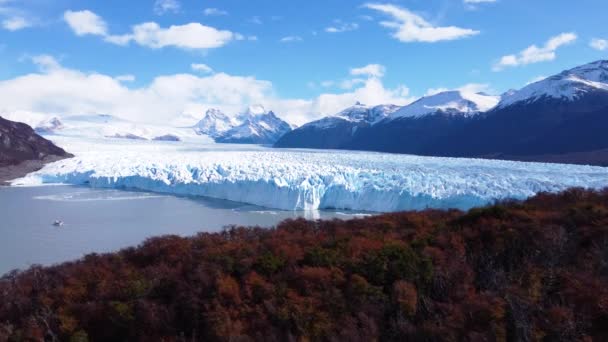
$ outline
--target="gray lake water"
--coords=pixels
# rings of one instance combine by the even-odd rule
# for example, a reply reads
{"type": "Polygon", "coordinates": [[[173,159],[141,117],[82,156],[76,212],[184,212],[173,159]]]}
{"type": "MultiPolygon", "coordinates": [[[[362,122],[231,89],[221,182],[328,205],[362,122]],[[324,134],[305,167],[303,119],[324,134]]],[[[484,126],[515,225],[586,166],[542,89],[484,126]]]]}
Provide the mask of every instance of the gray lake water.
{"type": "Polygon", "coordinates": [[[125,247],[137,245],[149,237],[171,234],[187,236],[203,231],[208,232],[219,231],[229,225],[263,226],[270,227],[287,218],[304,217],[310,219],[327,219],[334,218],[347,219],[364,214],[325,211],[307,212],[278,211],[234,202],[202,198],[187,198],[141,192],[97,189],[68,186],[47,186],[43,187],[0,187],[0,275],[14,269],[24,269],[33,264],[50,265],[79,258],[88,253],[99,253],[115,251],[125,247]],[[55,219],[64,221],[64,227],[52,226],[55,219]]]}

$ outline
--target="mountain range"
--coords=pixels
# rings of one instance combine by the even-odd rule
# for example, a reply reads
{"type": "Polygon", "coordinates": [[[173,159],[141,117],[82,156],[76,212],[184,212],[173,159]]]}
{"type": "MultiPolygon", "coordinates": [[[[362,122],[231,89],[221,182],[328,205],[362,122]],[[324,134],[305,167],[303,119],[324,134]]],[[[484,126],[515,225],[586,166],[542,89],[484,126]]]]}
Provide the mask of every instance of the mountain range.
{"type": "Polygon", "coordinates": [[[274,112],[265,110],[263,106],[260,105],[251,106],[245,111],[234,117],[230,117],[217,109],[211,109],[206,112],[205,117],[198,122],[193,128],[197,133],[209,136],[219,143],[265,144],[273,144],[283,135],[292,130],[292,127],[286,122],[277,117],[274,112]]]}
{"type": "Polygon", "coordinates": [[[358,104],[339,113],[307,124],[286,134],[277,141],[274,147],[287,148],[322,148],[364,150],[435,156],[470,157],[608,165],[608,61],[599,61],[577,67],[528,85],[520,90],[507,92],[501,96],[492,96],[482,93],[473,93],[462,91],[448,91],[424,97],[409,105],[402,107],[388,105],[371,107],[358,104]]]}

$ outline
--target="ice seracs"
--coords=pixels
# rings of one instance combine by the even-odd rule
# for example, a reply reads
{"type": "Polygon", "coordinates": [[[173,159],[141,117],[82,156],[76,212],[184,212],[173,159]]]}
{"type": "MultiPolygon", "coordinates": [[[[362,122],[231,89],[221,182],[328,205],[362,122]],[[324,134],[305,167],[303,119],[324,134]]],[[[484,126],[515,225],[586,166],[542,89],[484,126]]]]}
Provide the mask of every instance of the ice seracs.
{"type": "Polygon", "coordinates": [[[87,140],[58,136],[57,142],[73,151],[76,157],[51,164],[14,184],[28,185],[50,183],[63,183],[105,188],[131,188],[164,193],[210,197],[287,210],[345,209],[386,212],[412,209],[439,208],[457,208],[464,209],[489,203],[497,199],[510,198],[524,199],[541,191],[555,192],[571,187],[604,188],[608,181],[608,168],[582,166],[467,159],[440,158],[361,152],[352,152],[293,150],[277,150],[258,146],[226,145],[219,147],[215,145],[206,146],[196,143],[164,144],[147,141],[129,141],[87,140]]]}
{"type": "Polygon", "coordinates": [[[558,74],[528,85],[520,90],[508,93],[504,95],[498,107],[500,108],[507,107],[514,104],[531,103],[545,99],[550,99],[568,101],[573,101],[592,93],[599,92],[608,94],[608,60],[601,60],[571,69],[558,74]]]}

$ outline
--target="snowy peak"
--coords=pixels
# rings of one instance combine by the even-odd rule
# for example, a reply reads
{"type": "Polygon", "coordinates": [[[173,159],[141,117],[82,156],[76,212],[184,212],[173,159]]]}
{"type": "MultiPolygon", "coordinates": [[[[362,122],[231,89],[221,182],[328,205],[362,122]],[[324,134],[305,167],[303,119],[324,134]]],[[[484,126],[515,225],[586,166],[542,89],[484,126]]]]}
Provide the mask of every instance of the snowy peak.
{"type": "Polygon", "coordinates": [[[241,115],[252,116],[257,116],[262,115],[267,113],[267,112],[263,106],[259,104],[255,104],[257,105],[252,105],[247,108],[247,110],[241,115]]]}
{"type": "Polygon", "coordinates": [[[483,93],[472,93],[460,91],[447,91],[433,95],[424,97],[413,103],[402,108],[391,115],[391,119],[406,118],[417,118],[428,115],[440,113],[455,115],[471,116],[488,111],[498,104],[500,97],[488,95],[483,93]]]}
{"type": "Polygon", "coordinates": [[[209,109],[206,113],[204,117],[193,127],[195,131],[199,134],[204,134],[214,138],[217,137],[236,126],[238,123],[234,119],[230,118],[225,114],[221,111],[217,109],[209,109]]]}
{"type": "Polygon", "coordinates": [[[566,101],[573,101],[578,99],[589,93],[599,91],[608,92],[608,60],[601,60],[571,69],[537,82],[530,84],[518,91],[512,92],[504,95],[499,107],[506,107],[514,104],[535,102],[544,98],[551,98],[566,101]]]}
{"type": "Polygon", "coordinates": [[[35,131],[40,134],[51,134],[56,132],[64,128],[64,126],[62,122],[56,117],[52,117],[39,123],[35,128],[35,131]]]}
{"type": "Polygon", "coordinates": [[[360,122],[366,123],[373,124],[382,120],[389,116],[401,107],[394,105],[380,105],[372,107],[369,107],[359,102],[357,102],[354,106],[350,107],[335,115],[335,117],[341,118],[350,121],[359,123],[360,122]]]}
{"type": "Polygon", "coordinates": [[[608,60],[601,60],[574,68],[568,71],[563,72],[562,74],[569,75],[574,75],[578,77],[589,81],[603,83],[608,83],[608,60]]]}
{"type": "Polygon", "coordinates": [[[277,117],[273,111],[267,111],[262,105],[255,105],[250,107],[242,113],[238,115],[235,120],[231,121],[231,127],[214,137],[217,142],[231,143],[273,144],[286,133],[291,131],[291,126],[286,122],[277,117]]]}

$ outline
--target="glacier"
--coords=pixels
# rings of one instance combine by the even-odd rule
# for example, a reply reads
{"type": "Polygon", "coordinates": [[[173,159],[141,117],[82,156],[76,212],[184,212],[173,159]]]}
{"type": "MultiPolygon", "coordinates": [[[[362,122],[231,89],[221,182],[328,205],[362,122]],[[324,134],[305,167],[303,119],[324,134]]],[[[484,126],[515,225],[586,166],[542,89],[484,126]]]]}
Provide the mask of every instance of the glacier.
{"type": "Polygon", "coordinates": [[[107,139],[87,139],[59,136],[53,136],[54,142],[69,149],[77,157],[49,164],[39,171],[14,181],[12,185],[29,186],[60,183],[89,186],[95,188],[137,189],[161,193],[191,196],[203,196],[252,204],[282,210],[308,210],[331,209],[383,212],[432,208],[448,208],[467,209],[507,198],[524,199],[540,192],[556,192],[571,187],[599,189],[608,186],[608,168],[600,167],[487,160],[426,157],[365,152],[309,150],[278,150],[252,145],[234,145],[107,139]]]}

